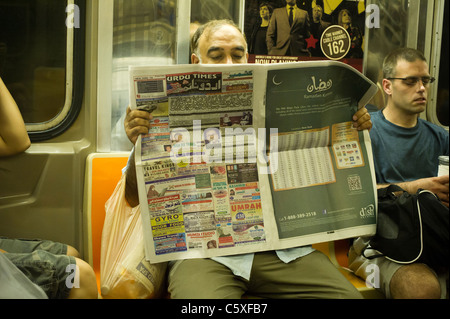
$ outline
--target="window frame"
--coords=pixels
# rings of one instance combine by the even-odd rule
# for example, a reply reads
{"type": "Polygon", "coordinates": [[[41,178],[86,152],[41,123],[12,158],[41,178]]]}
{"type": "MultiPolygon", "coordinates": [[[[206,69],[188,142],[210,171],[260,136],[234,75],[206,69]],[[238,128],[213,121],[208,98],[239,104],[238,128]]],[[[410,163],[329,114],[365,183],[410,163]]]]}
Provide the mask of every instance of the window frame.
{"type": "Polygon", "coordinates": [[[440,78],[439,73],[441,70],[441,53],[442,41],[444,33],[444,28],[448,27],[448,21],[446,26],[444,19],[445,5],[450,5],[444,1],[435,3],[436,7],[430,20],[432,21],[432,35],[435,40],[432,44],[430,51],[430,72],[436,79],[430,91],[431,98],[429,103],[430,107],[427,107],[426,116],[429,121],[435,124],[443,127],[448,131],[450,127],[441,123],[438,116],[437,111],[438,91],[440,78]]]}
{"type": "Polygon", "coordinates": [[[48,140],[62,134],[71,126],[78,116],[82,106],[84,91],[85,55],[86,4],[85,0],[68,0],[66,7],[73,5],[79,9],[79,27],[75,26],[71,28],[67,27],[66,54],[66,72],[65,95],[65,100],[64,105],[60,112],[54,117],[46,122],[36,123],[25,123],[30,139],[33,142],[48,140]]]}

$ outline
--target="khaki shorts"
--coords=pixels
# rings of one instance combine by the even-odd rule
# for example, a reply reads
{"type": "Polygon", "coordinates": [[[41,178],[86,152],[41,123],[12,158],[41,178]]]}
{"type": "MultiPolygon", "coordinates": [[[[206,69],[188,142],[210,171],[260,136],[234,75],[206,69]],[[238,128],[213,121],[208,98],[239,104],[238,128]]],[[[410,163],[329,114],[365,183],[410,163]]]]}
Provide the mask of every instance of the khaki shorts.
{"type": "Polygon", "coordinates": [[[171,265],[168,278],[169,282],[168,291],[173,299],[200,299],[204,298],[215,299],[240,299],[243,295],[262,298],[286,298],[343,299],[359,299],[363,297],[359,292],[338,270],[323,253],[316,251],[287,263],[282,262],[274,251],[255,253],[250,280],[234,275],[228,267],[211,259],[190,259],[179,261],[171,265]]]}
{"type": "Polygon", "coordinates": [[[76,259],[72,256],[67,256],[67,245],[56,242],[44,240],[33,240],[11,239],[0,237],[0,249],[4,251],[4,255],[35,284],[42,288],[50,299],[67,299],[71,290],[66,283],[66,279],[69,275],[73,276],[73,272],[76,268],[76,259]],[[72,265],[72,267],[67,266],[72,265]]]}

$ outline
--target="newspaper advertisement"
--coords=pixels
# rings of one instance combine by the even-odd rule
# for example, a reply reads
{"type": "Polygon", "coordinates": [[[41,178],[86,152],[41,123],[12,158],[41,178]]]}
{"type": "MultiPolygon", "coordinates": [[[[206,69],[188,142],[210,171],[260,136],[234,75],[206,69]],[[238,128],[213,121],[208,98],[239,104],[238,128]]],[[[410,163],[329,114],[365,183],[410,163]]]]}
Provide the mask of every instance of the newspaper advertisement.
{"type": "Polygon", "coordinates": [[[139,137],[135,150],[136,170],[145,242],[146,258],[153,263],[180,259],[222,256],[302,246],[320,242],[375,234],[376,225],[376,191],[369,132],[353,129],[351,118],[358,108],[364,106],[376,92],[378,87],[349,65],[333,61],[320,61],[267,65],[248,64],[238,65],[184,65],[157,67],[130,67],[130,106],[152,113],[151,128],[148,133],[139,137]]]}

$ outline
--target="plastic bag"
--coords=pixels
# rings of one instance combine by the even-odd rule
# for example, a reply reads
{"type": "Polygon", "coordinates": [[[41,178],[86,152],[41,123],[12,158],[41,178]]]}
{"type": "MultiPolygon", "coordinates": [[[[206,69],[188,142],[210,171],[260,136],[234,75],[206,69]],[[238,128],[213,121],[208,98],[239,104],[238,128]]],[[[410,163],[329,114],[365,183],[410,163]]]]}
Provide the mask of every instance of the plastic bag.
{"type": "Polygon", "coordinates": [[[132,208],[127,204],[124,194],[125,190],[125,181],[126,175],[123,174],[112,195],[108,200],[105,205],[106,214],[102,234],[100,267],[101,271],[101,294],[103,298],[138,299],[142,299],[157,298],[161,297],[165,289],[165,274],[167,263],[150,264],[145,258],[143,232],[139,206],[132,208]]]}
{"type": "Polygon", "coordinates": [[[0,299],[46,299],[48,298],[44,291],[40,287],[35,284],[22,273],[0,250],[0,299]]]}

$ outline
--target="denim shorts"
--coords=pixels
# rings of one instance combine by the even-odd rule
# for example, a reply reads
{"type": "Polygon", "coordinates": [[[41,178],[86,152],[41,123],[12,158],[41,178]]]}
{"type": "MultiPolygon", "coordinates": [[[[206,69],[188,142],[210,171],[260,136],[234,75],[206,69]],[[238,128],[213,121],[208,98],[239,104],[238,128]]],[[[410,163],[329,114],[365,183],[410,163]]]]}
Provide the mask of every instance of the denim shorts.
{"type": "Polygon", "coordinates": [[[65,282],[69,275],[74,276],[76,261],[73,256],[67,256],[67,245],[61,243],[45,240],[12,239],[0,237],[0,250],[4,251],[7,258],[29,278],[32,282],[41,287],[50,299],[66,299],[69,295],[71,289],[70,285],[65,282]]]}

